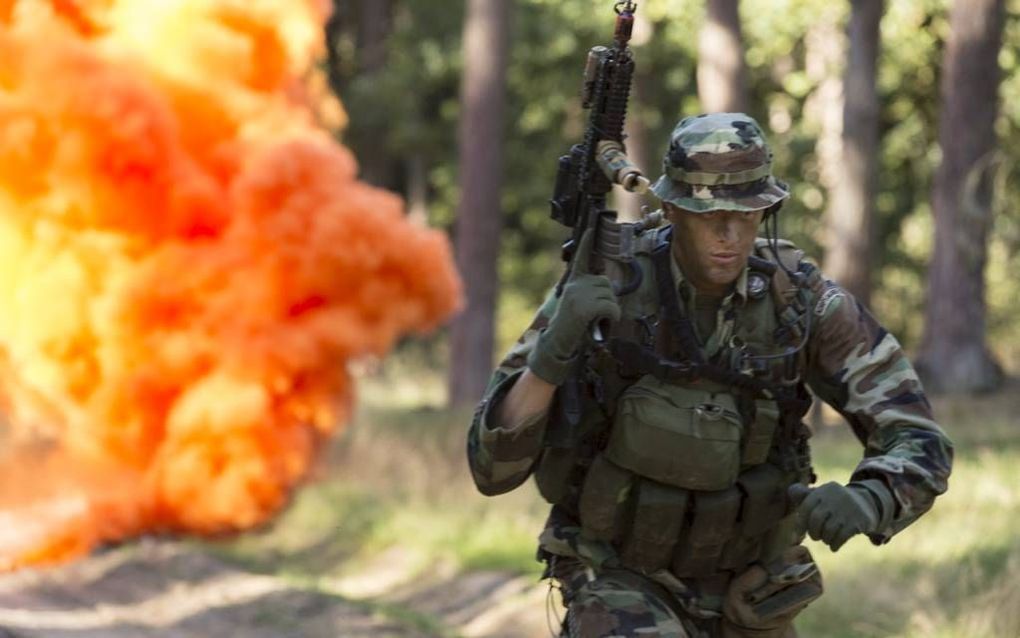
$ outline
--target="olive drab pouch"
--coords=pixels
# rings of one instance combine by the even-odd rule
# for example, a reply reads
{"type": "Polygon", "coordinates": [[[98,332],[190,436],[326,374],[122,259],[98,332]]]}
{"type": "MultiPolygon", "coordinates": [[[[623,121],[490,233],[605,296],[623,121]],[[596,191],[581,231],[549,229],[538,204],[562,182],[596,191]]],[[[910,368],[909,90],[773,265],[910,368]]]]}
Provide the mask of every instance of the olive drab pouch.
{"type": "Polygon", "coordinates": [[[740,491],[735,485],[725,490],[710,492],[693,492],[693,505],[689,524],[682,534],[672,560],[672,572],[678,577],[703,577],[716,572],[725,545],[734,534],[742,500],[740,491]]]}
{"type": "Polygon", "coordinates": [[[609,542],[619,539],[623,536],[628,502],[634,480],[632,473],[615,465],[601,454],[594,458],[585,478],[579,501],[579,516],[584,534],[592,539],[609,542]]]}
{"type": "Polygon", "coordinates": [[[724,490],[734,485],[741,465],[741,446],[742,420],[732,395],[665,383],[650,375],[645,375],[621,394],[609,441],[604,453],[612,462],[639,475],[667,485],[689,490],[708,491],[724,490]]]}
{"type": "Polygon", "coordinates": [[[774,400],[756,399],[754,403],[755,407],[755,417],[749,425],[745,434],[744,446],[741,464],[745,467],[755,466],[765,462],[768,456],[780,417],[780,411],[778,405],[774,400]]]}
{"type": "Polygon", "coordinates": [[[574,395],[570,391],[569,382],[557,390],[554,404],[550,409],[550,418],[542,453],[534,472],[535,482],[542,497],[551,504],[563,504],[576,496],[574,484],[576,473],[587,460],[586,450],[589,441],[608,426],[607,419],[599,406],[581,396],[577,387],[573,387],[574,395]]]}
{"type": "Polygon", "coordinates": [[[760,536],[780,521],[787,513],[788,506],[787,489],[790,483],[786,474],[776,466],[769,464],[760,464],[742,473],[737,481],[745,496],[740,517],[742,534],[749,536],[760,536]]]}
{"type": "Polygon", "coordinates": [[[679,539],[690,494],[685,490],[665,485],[646,479],[639,479],[637,483],[633,519],[628,536],[622,546],[621,557],[625,565],[649,573],[669,567],[673,551],[679,539]]]}
{"type": "Polygon", "coordinates": [[[579,456],[576,449],[569,449],[546,447],[543,451],[534,475],[535,481],[540,494],[548,503],[555,504],[563,502],[569,493],[569,480],[579,456]]]}
{"type": "Polygon", "coordinates": [[[743,496],[736,535],[728,542],[723,552],[718,568],[732,570],[741,570],[761,556],[764,548],[763,540],[766,534],[778,524],[787,513],[788,505],[786,490],[789,482],[786,475],[777,467],[770,464],[760,464],[742,472],[738,479],[738,486],[743,496]]]}

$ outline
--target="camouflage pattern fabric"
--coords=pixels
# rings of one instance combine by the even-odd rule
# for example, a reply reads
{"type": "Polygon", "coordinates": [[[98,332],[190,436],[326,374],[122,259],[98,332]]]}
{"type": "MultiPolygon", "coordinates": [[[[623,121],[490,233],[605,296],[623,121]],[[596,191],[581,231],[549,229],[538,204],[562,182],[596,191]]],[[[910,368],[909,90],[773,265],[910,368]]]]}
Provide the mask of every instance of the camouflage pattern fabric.
{"type": "MultiPolygon", "coordinates": [[[[854,480],[878,479],[889,488],[896,500],[897,509],[884,528],[871,536],[874,543],[884,543],[931,508],[936,496],[946,491],[953,458],[952,444],[934,420],[919,379],[897,340],[848,292],[821,277],[811,293],[812,326],[804,378],[815,394],[841,413],[865,447],[864,457],[849,479],[854,480]]],[[[550,293],[532,323],[494,371],[486,394],[477,409],[468,434],[468,460],[476,485],[485,494],[499,494],[514,488],[527,480],[540,454],[545,419],[513,429],[513,436],[491,418],[492,408],[508,390],[526,365],[526,357],[555,310],[556,298],[550,293]]],[[[733,332],[729,322],[739,321],[742,296],[736,293],[722,302],[734,312],[720,313],[716,333],[733,332]]],[[[678,267],[673,273],[678,286],[687,286],[678,267]]]]}
{"type": "Polygon", "coordinates": [[[767,145],[761,128],[753,118],[741,113],[713,113],[684,118],[674,129],[663,163],[664,173],[651,189],[656,196],[687,211],[698,213],[716,210],[751,211],[763,210],[787,198],[790,192],[771,175],[772,154],[767,145]]]}
{"type": "Polygon", "coordinates": [[[946,491],[953,458],[952,444],[933,419],[931,408],[916,373],[896,338],[885,330],[855,298],[833,282],[821,280],[815,289],[813,310],[815,329],[811,337],[806,381],[817,396],[836,409],[847,421],[865,448],[864,457],[851,476],[853,481],[879,480],[891,489],[898,508],[885,527],[872,535],[872,542],[885,543],[931,507],[936,496],[946,491]]]}
{"type": "MultiPolygon", "coordinates": [[[[709,617],[688,614],[678,599],[658,583],[633,573],[619,570],[597,572],[586,567],[582,561],[573,558],[553,556],[546,574],[557,582],[567,611],[563,619],[561,636],[572,638],[639,636],[653,638],[707,638],[721,635],[727,638],[796,638],[797,634],[789,619],[779,619],[762,628],[759,623],[751,622],[746,626],[736,625],[728,616],[724,619],[714,614],[709,617]]],[[[750,571],[737,577],[734,582],[753,582],[756,573],[750,571]]],[[[744,589],[734,588],[727,595],[727,601],[735,596],[743,598],[744,589]]],[[[746,617],[738,615],[733,620],[747,621],[746,617]]],[[[807,553],[802,546],[790,550],[807,553]]]]}
{"type": "MultiPolygon", "coordinates": [[[[855,482],[878,478],[895,495],[898,507],[885,528],[871,537],[877,543],[886,542],[928,510],[937,495],[946,491],[953,461],[953,445],[936,425],[919,379],[902,347],[848,291],[820,277],[811,297],[812,329],[804,377],[815,394],[843,415],[866,450],[852,477],[855,482]]],[[[508,440],[502,428],[490,419],[491,406],[508,390],[525,365],[526,356],[556,308],[556,299],[551,292],[532,322],[496,368],[485,397],[481,400],[468,434],[468,459],[477,487],[484,493],[502,493],[525,482],[542,448],[541,439],[546,427],[544,420],[517,431],[513,440],[508,440]]],[[[721,319],[715,333],[732,332],[725,324],[737,320],[740,294],[722,301],[735,312],[719,312],[721,319]]],[[[678,267],[672,272],[678,286],[686,286],[678,267]]]]}
{"type": "Polygon", "coordinates": [[[492,421],[490,414],[492,406],[497,405],[527,364],[527,356],[537,343],[540,332],[548,326],[556,307],[556,299],[551,292],[528,328],[499,365],[491,377],[485,395],[477,407],[468,436],[468,454],[469,464],[477,487],[483,494],[492,495],[504,493],[518,486],[527,479],[540,453],[546,422],[544,418],[514,429],[514,434],[508,433],[505,428],[483,426],[492,421]]]}
{"type": "Polygon", "coordinates": [[[668,594],[658,595],[654,582],[643,586],[634,582],[636,575],[620,579],[619,574],[591,572],[577,559],[556,557],[551,561],[550,574],[559,584],[567,612],[563,624],[561,636],[583,638],[638,636],[650,638],[699,638],[707,634],[698,629],[693,620],[681,618],[681,612],[674,609],[666,599],[668,594]]]}
{"type": "MultiPolygon", "coordinates": [[[[865,448],[863,458],[849,478],[854,481],[876,481],[887,487],[895,500],[895,509],[869,537],[876,544],[884,543],[921,516],[946,489],[953,458],[953,446],[935,422],[921,384],[900,345],[853,296],[832,282],[818,276],[805,296],[812,323],[801,376],[817,395],[841,413],[865,448]]],[[[648,575],[648,579],[667,588],[670,605],[607,574],[618,573],[620,562],[613,545],[583,535],[578,522],[555,506],[538,544],[546,553],[579,561],[591,577],[583,581],[561,579],[569,617],[576,635],[698,636],[697,613],[682,618],[675,609],[713,613],[722,611],[723,597],[705,597],[684,588],[690,586],[665,570],[648,575]]],[[[485,396],[479,405],[468,433],[468,457],[472,475],[480,491],[491,496],[516,488],[530,476],[541,455],[546,426],[545,416],[520,424],[500,424],[493,418],[494,410],[526,366],[527,357],[556,308],[556,299],[550,292],[531,324],[494,371],[485,396]]],[[[737,280],[734,291],[723,299],[713,334],[705,342],[706,351],[720,347],[741,321],[741,310],[748,302],[746,273],[737,280]]],[[[677,266],[671,272],[683,298],[691,300],[695,293],[677,266]]],[[[781,244],[786,255],[800,252],[785,240],[781,244]]]]}

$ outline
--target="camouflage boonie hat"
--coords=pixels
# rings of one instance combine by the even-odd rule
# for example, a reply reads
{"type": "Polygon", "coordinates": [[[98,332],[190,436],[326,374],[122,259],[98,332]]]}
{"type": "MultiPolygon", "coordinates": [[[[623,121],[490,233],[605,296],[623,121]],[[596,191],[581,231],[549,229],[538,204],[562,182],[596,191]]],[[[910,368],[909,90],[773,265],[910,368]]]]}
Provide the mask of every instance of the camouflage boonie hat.
{"type": "Polygon", "coordinates": [[[771,175],[772,154],[755,119],[741,113],[713,113],[684,118],[673,130],[668,150],[663,161],[664,174],[650,189],[661,200],[695,213],[719,210],[756,211],[765,209],[787,198],[789,194],[787,186],[771,175]]]}

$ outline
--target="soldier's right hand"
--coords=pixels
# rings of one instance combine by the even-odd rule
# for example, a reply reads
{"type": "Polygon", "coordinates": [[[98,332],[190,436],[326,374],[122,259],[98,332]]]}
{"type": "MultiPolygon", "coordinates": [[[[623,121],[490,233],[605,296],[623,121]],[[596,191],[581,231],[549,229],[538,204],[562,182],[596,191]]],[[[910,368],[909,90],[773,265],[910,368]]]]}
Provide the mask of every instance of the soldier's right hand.
{"type": "Polygon", "coordinates": [[[559,385],[563,383],[568,375],[572,359],[589,338],[590,328],[594,322],[604,319],[614,322],[619,320],[621,312],[609,279],[605,276],[592,274],[587,270],[594,241],[594,231],[589,229],[582,237],[572,263],[572,269],[558,301],[557,308],[548,326],[541,334],[534,348],[528,356],[528,365],[532,372],[547,382],[559,385]]]}

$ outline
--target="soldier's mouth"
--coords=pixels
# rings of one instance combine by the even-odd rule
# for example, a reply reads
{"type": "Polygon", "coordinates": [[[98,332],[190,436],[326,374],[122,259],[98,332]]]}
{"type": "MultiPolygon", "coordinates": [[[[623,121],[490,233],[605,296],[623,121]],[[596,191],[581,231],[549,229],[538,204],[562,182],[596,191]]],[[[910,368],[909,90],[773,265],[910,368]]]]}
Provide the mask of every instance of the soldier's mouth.
{"type": "Polygon", "coordinates": [[[740,256],[736,253],[727,252],[723,253],[711,253],[709,257],[712,263],[725,266],[734,264],[740,256]]]}

